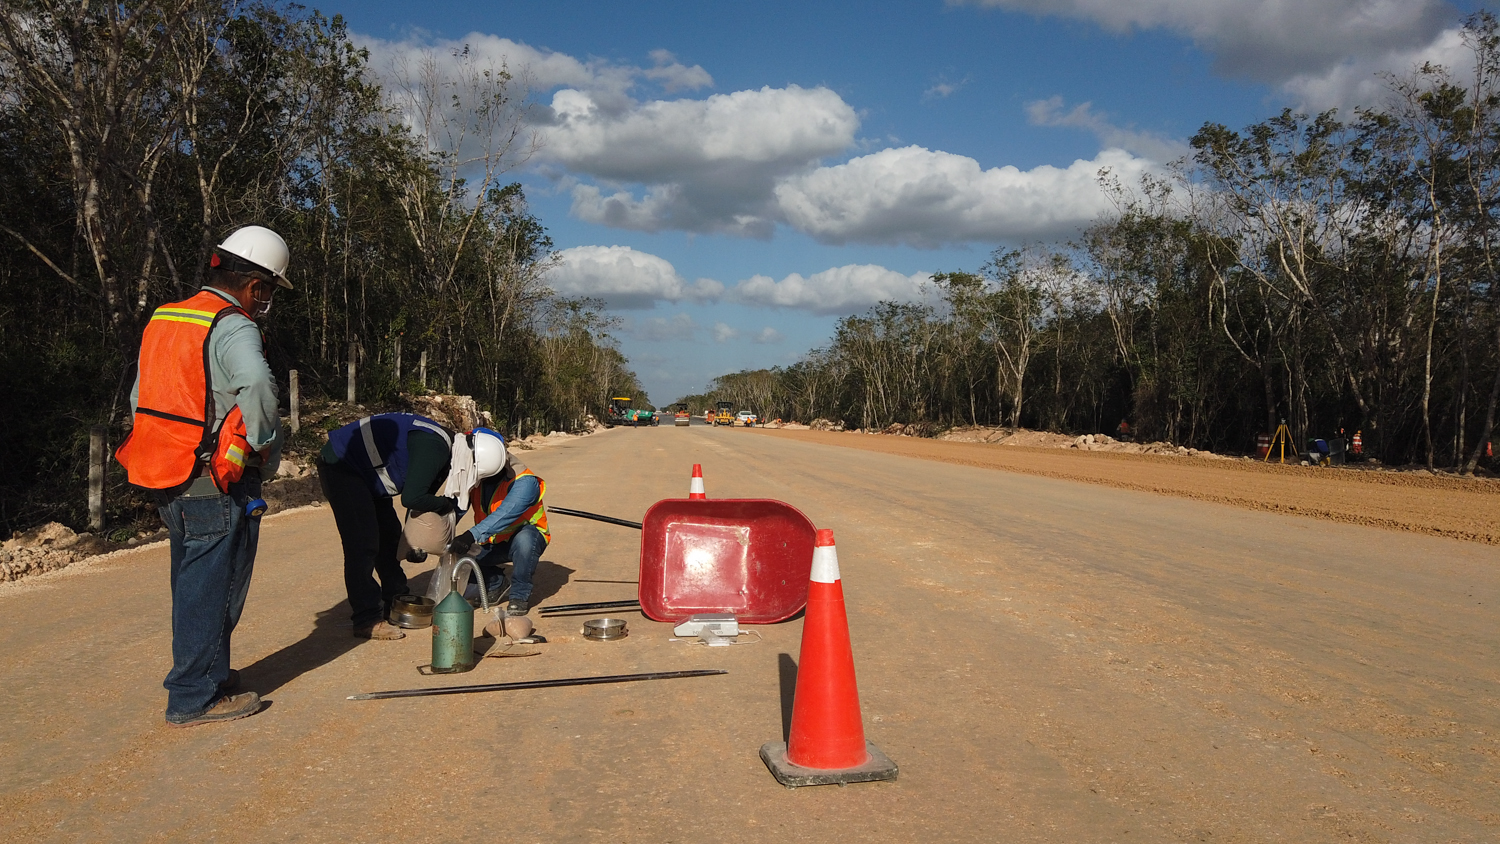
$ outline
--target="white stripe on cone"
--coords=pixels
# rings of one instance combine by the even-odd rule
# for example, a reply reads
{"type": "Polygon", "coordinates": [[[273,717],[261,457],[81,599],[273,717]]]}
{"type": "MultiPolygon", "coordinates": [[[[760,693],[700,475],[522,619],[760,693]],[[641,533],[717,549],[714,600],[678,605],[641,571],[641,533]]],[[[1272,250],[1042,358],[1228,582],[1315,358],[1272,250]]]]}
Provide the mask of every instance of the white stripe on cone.
{"type": "Polygon", "coordinates": [[[815,547],[813,554],[810,578],[811,582],[831,584],[840,581],[840,572],[835,547],[831,545],[815,547]]]}

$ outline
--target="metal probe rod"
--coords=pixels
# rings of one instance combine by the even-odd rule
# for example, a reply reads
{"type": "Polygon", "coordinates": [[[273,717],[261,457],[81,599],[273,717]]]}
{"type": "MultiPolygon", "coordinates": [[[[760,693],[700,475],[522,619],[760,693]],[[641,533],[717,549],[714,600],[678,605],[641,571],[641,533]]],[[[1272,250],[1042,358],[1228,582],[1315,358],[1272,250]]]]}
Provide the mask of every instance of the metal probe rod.
{"type": "Polygon", "coordinates": [[[539,613],[543,615],[565,612],[638,607],[640,602],[637,598],[629,600],[622,600],[549,606],[540,608],[539,613]]]}
{"type": "Polygon", "coordinates": [[[551,513],[589,519],[636,529],[639,530],[643,529],[642,523],[629,521],[587,512],[557,507],[547,505],[547,511],[551,513]]]}
{"type": "Polygon", "coordinates": [[[639,681],[683,678],[727,674],[728,670],[716,669],[696,669],[679,671],[528,681],[506,683],[385,691],[349,695],[346,700],[370,700],[516,690],[621,683],[639,681]]]}

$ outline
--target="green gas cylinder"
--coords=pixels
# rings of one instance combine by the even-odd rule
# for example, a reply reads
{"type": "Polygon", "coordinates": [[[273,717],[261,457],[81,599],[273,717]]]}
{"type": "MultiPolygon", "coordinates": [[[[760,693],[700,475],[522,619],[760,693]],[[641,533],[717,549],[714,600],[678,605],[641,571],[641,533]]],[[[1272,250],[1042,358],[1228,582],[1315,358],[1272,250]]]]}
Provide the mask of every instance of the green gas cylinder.
{"type": "Polygon", "coordinates": [[[436,673],[460,673],[470,671],[475,665],[473,646],[473,627],[474,609],[455,588],[433,609],[431,672],[436,673]]]}

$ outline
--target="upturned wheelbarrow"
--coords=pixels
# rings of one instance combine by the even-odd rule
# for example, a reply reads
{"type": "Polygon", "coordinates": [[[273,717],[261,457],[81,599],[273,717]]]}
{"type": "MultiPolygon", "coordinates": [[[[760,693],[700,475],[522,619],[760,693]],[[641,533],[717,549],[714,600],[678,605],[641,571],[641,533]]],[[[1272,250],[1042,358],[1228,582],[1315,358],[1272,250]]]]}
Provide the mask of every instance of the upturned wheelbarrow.
{"type": "Polygon", "coordinates": [[[649,507],[641,523],[549,506],[547,512],[592,519],[642,530],[638,591],[641,609],[647,617],[657,621],[678,621],[698,613],[733,613],[740,623],[764,624],[782,621],[798,613],[805,606],[816,530],[809,518],[787,503],[769,499],[665,499],[649,507]]]}

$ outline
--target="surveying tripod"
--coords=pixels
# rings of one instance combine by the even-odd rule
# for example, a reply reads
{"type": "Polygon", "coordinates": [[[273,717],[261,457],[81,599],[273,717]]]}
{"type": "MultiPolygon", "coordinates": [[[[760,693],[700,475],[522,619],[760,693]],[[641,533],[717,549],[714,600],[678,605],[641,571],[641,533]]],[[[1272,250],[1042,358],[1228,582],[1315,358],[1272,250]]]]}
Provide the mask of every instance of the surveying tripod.
{"type": "Polygon", "coordinates": [[[1292,443],[1289,429],[1283,418],[1274,434],[1263,462],[1268,462],[1272,452],[1280,443],[1279,463],[1285,463],[1285,451],[1288,446],[1292,446],[1295,460],[1297,453],[1296,448],[1292,443]]]}

